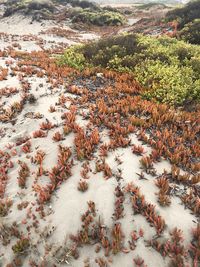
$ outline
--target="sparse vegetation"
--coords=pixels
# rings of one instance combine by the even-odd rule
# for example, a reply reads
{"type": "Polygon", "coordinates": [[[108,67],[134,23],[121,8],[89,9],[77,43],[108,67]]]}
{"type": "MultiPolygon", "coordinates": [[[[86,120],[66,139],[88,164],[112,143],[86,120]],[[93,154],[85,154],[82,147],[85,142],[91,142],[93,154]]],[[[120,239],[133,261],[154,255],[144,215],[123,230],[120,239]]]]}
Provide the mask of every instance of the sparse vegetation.
{"type": "Polygon", "coordinates": [[[69,4],[73,6],[71,7],[79,7],[83,9],[89,9],[87,8],[91,9],[96,10],[100,9],[100,6],[96,3],[91,1],[83,0],[54,0],[52,1],[56,3],[57,2],[64,4],[69,4]]]}
{"type": "Polygon", "coordinates": [[[101,8],[98,4],[88,1],[73,0],[45,0],[41,1],[37,0],[18,0],[16,1],[8,2],[4,14],[5,17],[10,16],[16,12],[20,12],[25,15],[30,15],[33,19],[37,20],[46,19],[54,19],[60,16],[64,19],[63,12],[65,12],[66,18],[70,18],[73,23],[83,23],[95,25],[100,26],[113,26],[117,25],[118,26],[124,24],[126,18],[116,10],[110,10],[105,8],[101,8]],[[63,7],[60,9],[59,3],[63,7]],[[65,8],[68,4],[67,9],[65,8]]]}
{"type": "MultiPolygon", "coordinates": [[[[0,225],[0,266],[11,267],[24,266],[37,267],[62,266],[107,267],[120,266],[153,267],[158,266],[169,267],[197,267],[200,259],[200,227],[198,223],[200,214],[200,145],[199,141],[200,133],[200,49],[198,45],[194,45],[168,37],[178,35],[176,22],[156,26],[168,36],[153,37],[136,34],[114,34],[133,26],[117,27],[104,27],[92,27],[90,21],[76,23],[75,27],[82,27],[85,32],[68,29],[66,19],[82,13],[101,15],[108,12],[118,14],[117,10],[101,7],[88,1],[70,0],[51,0],[60,9],[54,22],[36,23],[30,19],[30,12],[27,19],[20,15],[2,19],[0,23],[4,32],[0,32],[0,55],[1,59],[0,76],[0,225]],[[20,18],[20,26],[27,20],[26,34],[12,24],[20,18]],[[66,49],[69,41],[83,44],[66,49]],[[93,43],[85,41],[104,36],[93,43]],[[68,14],[68,8],[73,12],[68,14]],[[56,22],[56,27],[51,26],[56,22]]],[[[22,0],[24,4],[33,3],[33,0],[22,0]]],[[[38,13],[37,5],[33,8],[38,13]]],[[[143,20],[140,25],[146,24],[143,20]]]]}
{"type": "Polygon", "coordinates": [[[142,4],[136,7],[138,8],[136,9],[141,10],[148,10],[152,8],[163,8],[163,9],[168,7],[163,3],[156,2],[158,3],[154,2],[151,2],[149,3],[142,4]]]}

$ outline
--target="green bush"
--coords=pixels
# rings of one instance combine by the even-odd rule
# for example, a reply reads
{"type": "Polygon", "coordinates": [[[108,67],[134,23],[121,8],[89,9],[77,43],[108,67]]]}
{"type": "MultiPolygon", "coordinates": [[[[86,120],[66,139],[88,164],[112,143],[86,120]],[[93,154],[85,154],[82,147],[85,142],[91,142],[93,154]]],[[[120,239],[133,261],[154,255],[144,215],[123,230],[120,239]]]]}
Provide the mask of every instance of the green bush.
{"type": "Polygon", "coordinates": [[[200,45],[200,19],[197,19],[185,25],[183,29],[180,31],[180,35],[181,39],[182,39],[189,42],[193,44],[197,44],[200,45]]]}
{"type": "MultiPolygon", "coordinates": [[[[96,66],[108,67],[108,62],[113,59],[113,56],[118,55],[118,57],[122,58],[131,55],[135,52],[135,53],[139,53],[141,51],[141,47],[138,46],[137,36],[132,34],[128,35],[123,35],[101,39],[98,41],[87,44],[79,49],[78,50],[77,52],[82,53],[86,60],[88,62],[96,66]]],[[[76,47],[73,48],[76,49],[76,47]]]]}
{"type": "Polygon", "coordinates": [[[200,0],[196,0],[188,2],[184,7],[183,7],[172,10],[167,13],[167,18],[169,21],[174,20],[175,20],[179,21],[179,25],[182,29],[184,26],[184,25],[196,19],[200,18],[200,0]]]}
{"type": "Polygon", "coordinates": [[[41,1],[37,0],[18,0],[16,1],[11,1],[6,3],[6,7],[5,9],[4,16],[9,16],[15,13],[16,12],[22,11],[23,12],[26,14],[30,13],[33,11],[40,11],[43,9],[48,10],[46,11],[52,12],[56,9],[50,0],[45,0],[41,1]]]}
{"type": "Polygon", "coordinates": [[[69,4],[73,7],[79,7],[83,9],[89,8],[90,9],[98,10],[102,8],[99,7],[101,6],[96,3],[91,1],[83,0],[52,0],[54,3],[69,4]]]}
{"type": "Polygon", "coordinates": [[[27,251],[30,246],[30,242],[28,238],[24,238],[24,237],[20,239],[15,243],[16,244],[12,246],[12,249],[15,254],[23,254],[27,251]]]}
{"type": "Polygon", "coordinates": [[[164,102],[173,105],[181,105],[187,100],[191,101],[196,100],[200,101],[200,47],[180,41],[174,38],[164,37],[155,38],[141,35],[129,34],[122,35],[108,38],[94,42],[81,46],[76,46],[67,50],[60,60],[63,64],[67,64],[71,66],[77,66],[79,69],[85,66],[95,66],[116,70],[122,72],[129,72],[134,73],[135,78],[147,89],[143,94],[144,97],[150,99],[154,99],[160,102],[164,102]],[[72,50],[74,54],[71,56],[72,50]],[[81,59],[80,62],[76,59],[81,59]]]}
{"type": "Polygon", "coordinates": [[[85,60],[84,56],[80,53],[78,53],[76,49],[80,48],[77,46],[75,50],[73,47],[66,50],[63,57],[59,60],[59,65],[67,65],[73,68],[75,68],[81,70],[84,68],[85,64],[85,60]]]}
{"type": "Polygon", "coordinates": [[[125,19],[123,15],[117,12],[108,11],[102,10],[97,12],[97,11],[90,10],[84,9],[73,16],[72,21],[74,23],[84,23],[91,24],[99,26],[104,26],[104,25],[108,26],[123,25],[125,21],[125,19]]]}
{"type": "Polygon", "coordinates": [[[180,67],[177,65],[172,65],[164,64],[160,61],[155,61],[147,59],[141,64],[136,67],[135,72],[137,79],[142,85],[149,89],[143,94],[149,99],[154,98],[161,102],[172,104],[177,103],[175,104],[180,104],[184,102],[190,95],[188,90],[194,90],[193,77],[193,72],[191,68],[187,67],[180,67]]]}

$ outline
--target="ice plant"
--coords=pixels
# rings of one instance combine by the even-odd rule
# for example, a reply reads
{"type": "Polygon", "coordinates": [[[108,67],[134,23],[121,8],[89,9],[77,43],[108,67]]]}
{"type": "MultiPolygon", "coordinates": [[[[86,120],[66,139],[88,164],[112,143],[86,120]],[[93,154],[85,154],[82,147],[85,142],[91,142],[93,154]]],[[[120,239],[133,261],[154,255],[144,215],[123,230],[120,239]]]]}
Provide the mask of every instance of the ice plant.
{"type": "Polygon", "coordinates": [[[36,164],[41,165],[44,160],[45,156],[46,155],[44,151],[40,150],[38,150],[35,155],[36,156],[32,157],[31,161],[36,164]]]}
{"type": "Polygon", "coordinates": [[[83,179],[89,179],[89,175],[87,174],[90,172],[90,168],[89,161],[88,163],[87,161],[83,163],[82,166],[81,175],[83,179]]]}
{"type": "Polygon", "coordinates": [[[46,122],[42,122],[40,125],[40,129],[43,130],[49,130],[53,128],[54,126],[50,121],[46,120],[46,122]]]}
{"type": "Polygon", "coordinates": [[[100,146],[99,151],[99,155],[102,157],[106,157],[108,154],[109,146],[106,144],[104,144],[100,146]]]}
{"type": "MultiPolygon", "coordinates": [[[[165,206],[169,205],[171,196],[178,196],[184,205],[193,212],[194,216],[198,216],[200,211],[199,188],[199,175],[200,165],[198,161],[200,152],[199,139],[199,110],[189,112],[152,101],[146,100],[142,97],[143,90],[130,74],[120,73],[104,69],[99,77],[94,69],[86,69],[80,72],[65,66],[58,66],[53,58],[49,58],[49,54],[59,54],[63,46],[46,51],[43,40],[37,39],[42,51],[27,53],[20,52],[10,48],[0,51],[0,55],[3,59],[9,55],[13,63],[7,61],[8,74],[18,79],[20,83],[19,89],[13,88],[3,88],[0,93],[0,97],[5,103],[0,108],[0,122],[16,124],[21,120],[21,116],[17,119],[25,104],[32,102],[35,98],[31,95],[32,87],[30,77],[43,77],[41,87],[50,88],[53,97],[54,89],[58,100],[54,106],[50,106],[49,112],[54,113],[57,109],[61,114],[61,120],[58,125],[62,132],[52,133],[55,141],[61,141],[64,136],[71,133],[68,139],[75,135],[74,144],[58,146],[58,158],[54,166],[44,170],[45,151],[39,151],[40,147],[35,147],[35,143],[41,145],[39,140],[31,141],[29,137],[23,137],[16,141],[16,149],[14,143],[5,147],[6,151],[0,151],[0,206],[0,212],[3,216],[7,216],[9,210],[5,204],[4,194],[9,192],[8,182],[12,175],[10,170],[15,164],[16,157],[21,155],[21,149],[26,155],[22,154],[26,161],[28,167],[31,160],[34,175],[38,176],[34,181],[33,189],[38,199],[28,204],[20,201],[16,203],[17,208],[26,213],[27,217],[20,221],[25,224],[24,231],[30,232],[32,227],[36,228],[35,234],[40,234],[39,216],[44,217],[46,212],[52,213],[50,206],[42,205],[50,200],[55,191],[73,174],[73,165],[77,164],[76,159],[83,161],[80,172],[81,178],[86,179],[92,178],[92,174],[95,167],[97,172],[102,172],[105,178],[114,178],[104,183],[114,184],[115,190],[113,194],[113,218],[115,224],[111,227],[104,223],[99,204],[90,200],[86,211],[81,217],[81,226],[75,235],[71,236],[70,253],[76,259],[79,255],[79,250],[84,246],[95,246],[97,252],[101,251],[107,259],[100,257],[95,261],[98,266],[109,266],[111,253],[126,253],[136,248],[138,240],[143,242],[143,230],[132,231],[128,240],[129,248],[123,247],[124,239],[122,231],[126,217],[124,205],[130,203],[125,200],[128,194],[135,216],[139,214],[143,216],[150,226],[154,227],[157,234],[149,243],[164,257],[169,257],[169,266],[187,266],[187,259],[194,267],[198,267],[199,257],[199,245],[198,228],[194,230],[189,250],[184,246],[182,232],[178,229],[173,229],[168,236],[170,225],[165,229],[165,221],[158,213],[156,207],[146,201],[147,197],[141,193],[140,189],[132,184],[126,185],[124,177],[126,158],[123,153],[115,158],[114,166],[108,165],[107,156],[112,157],[118,147],[120,151],[131,150],[138,155],[143,156],[144,150],[142,145],[132,145],[132,133],[137,130],[136,135],[140,141],[152,147],[149,155],[141,158],[140,162],[142,170],[139,183],[143,184],[148,183],[144,180],[155,181],[159,191],[156,195],[160,205],[165,206]],[[172,170],[154,178],[150,176],[145,177],[144,170],[149,174],[156,174],[152,165],[162,159],[174,164],[172,170]],[[9,98],[14,94],[21,94],[21,99],[11,104],[9,98]],[[28,154],[34,149],[32,156],[28,154]],[[79,120],[84,127],[78,124],[79,120]]],[[[7,246],[13,237],[22,238],[20,233],[15,226],[4,226],[0,225],[0,237],[2,244],[7,246]]],[[[32,267],[37,265],[43,267],[54,262],[49,263],[47,256],[51,256],[51,262],[55,259],[53,254],[54,244],[45,244],[44,255],[39,255],[38,260],[32,261],[32,267]]],[[[38,131],[33,133],[34,138],[45,137],[54,126],[50,121],[45,120],[38,131]]],[[[39,113],[30,112],[23,114],[25,118],[37,120],[41,119],[43,115],[39,113]]],[[[136,256],[128,265],[145,266],[142,258],[136,256]]],[[[22,177],[19,183],[25,187],[27,174],[25,166],[21,172],[22,177]]],[[[7,139],[10,131],[6,132],[3,123],[0,132],[0,137],[7,139]]],[[[68,257],[56,257],[58,266],[68,257]]],[[[80,187],[85,191],[85,180],[81,180],[80,187]]],[[[32,40],[33,36],[22,36],[27,40],[32,40]]],[[[9,39],[16,39],[16,36],[4,36],[9,39]]],[[[23,197],[24,190],[19,192],[19,196],[23,197]]],[[[38,90],[37,95],[42,94],[42,90],[38,90]]],[[[13,261],[12,265],[17,265],[17,261],[13,261]]],[[[48,165],[49,153],[45,166],[48,165]]],[[[42,251],[43,244],[39,243],[42,251]]],[[[85,267],[90,264],[88,260],[85,267]]],[[[47,116],[53,118],[53,114],[47,116]]]]}
{"type": "Polygon", "coordinates": [[[192,232],[193,238],[191,243],[189,252],[191,253],[193,261],[193,264],[195,267],[198,266],[198,262],[200,261],[200,224],[198,224],[197,227],[192,230],[192,232]]]}
{"type": "Polygon", "coordinates": [[[143,169],[148,173],[152,168],[153,170],[153,160],[148,156],[143,156],[140,161],[141,167],[143,169]]]}
{"type": "Polygon", "coordinates": [[[99,257],[95,259],[95,261],[98,265],[100,267],[108,267],[108,264],[106,260],[102,258],[99,257]]]}
{"type": "Polygon", "coordinates": [[[200,213],[200,197],[195,193],[194,189],[189,189],[191,190],[187,193],[181,196],[181,199],[182,201],[185,205],[187,207],[193,211],[195,213],[193,214],[199,215],[200,213]]]}
{"type": "Polygon", "coordinates": [[[63,134],[66,136],[67,135],[71,132],[71,128],[66,124],[63,126],[63,134]]]}
{"type": "Polygon", "coordinates": [[[134,262],[136,267],[147,267],[147,265],[145,265],[144,261],[141,257],[137,256],[139,257],[133,259],[134,262]]]}
{"type": "Polygon", "coordinates": [[[2,68],[1,66],[0,71],[0,81],[6,80],[7,78],[8,73],[8,69],[6,68],[2,68]]]}
{"type": "Polygon", "coordinates": [[[52,138],[55,142],[59,142],[59,141],[63,140],[63,137],[61,133],[60,132],[56,132],[53,136],[53,138],[52,138]]]}
{"type": "Polygon", "coordinates": [[[25,143],[22,147],[23,148],[21,148],[24,153],[30,153],[31,151],[31,142],[29,141],[25,143]]]}
{"type": "Polygon", "coordinates": [[[12,161],[11,160],[11,156],[8,152],[0,150],[0,198],[3,198],[6,188],[9,177],[8,174],[8,170],[12,168],[13,168],[14,165],[12,161]]]}
{"type": "Polygon", "coordinates": [[[160,189],[160,190],[158,194],[158,202],[159,202],[161,206],[169,206],[170,204],[171,203],[169,193],[170,195],[170,188],[168,179],[164,176],[162,176],[156,180],[155,183],[160,189]]]}
{"type": "Polygon", "coordinates": [[[20,166],[20,169],[18,173],[18,183],[19,187],[24,188],[26,185],[26,181],[28,176],[30,175],[30,171],[28,166],[25,162],[19,161],[18,162],[20,166]]]}
{"type": "Polygon", "coordinates": [[[98,130],[97,128],[93,130],[92,131],[90,135],[87,135],[82,128],[77,128],[77,131],[74,142],[75,142],[77,157],[79,160],[83,160],[84,158],[89,159],[90,159],[93,153],[96,146],[99,142],[100,139],[98,130]]]}
{"type": "Polygon", "coordinates": [[[40,130],[33,132],[33,137],[36,138],[42,138],[47,136],[47,135],[44,131],[40,130]]]}
{"type": "Polygon", "coordinates": [[[120,223],[116,223],[113,227],[112,232],[112,246],[111,244],[113,254],[117,254],[122,249],[123,245],[124,234],[122,232],[121,225],[120,223]]]}
{"type": "Polygon", "coordinates": [[[88,183],[86,181],[82,180],[80,180],[78,184],[78,190],[83,192],[87,191],[88,187],[88,183]]]}
{"type": "Polygon", "coordinates": [[[135,154],[140,155],[144,154],[145,151],[143,147],[139,145],[133,145],[132,148],[132,152],[135,154]]]}
{"type": "Polygon", "coordinates": [[[3,217],[7,215],[11,206],[12,206],[13,202],[13,201],[9,199],[1,200],[0,198],[0,217],[3,217]]]}
{"type": "Polygon", "coordinates": [[[17,241],[15,245],[12,246],[12,249],[15,254],[22,254],[26,253],[30,246],[30,240],[28,238],[24,237],[21,238],[21,239],[17,241]]]}
{"type": "Polygon", "coordinates": [[[70,148],[60,145],[58,146],[59,150],[57,165],[52,168],[48,175],[51,182],[51,184],[50,186],[52,191],[56,190],[57,188],[60,184],[71,176],[71,169],[73,165],[73,159],[70,160],[72,153],[70,149],[70,148]]]}
{"type": "Polygon", "coordinates": [[[125,199],[124,194],[120,187],[121,186],[117,186],[115,189],[115,197],[116,195],[115,204],[115,208],[114,213],[113,215],[115,220],[119,220],[119,219],[124,217],[124,201],[125,199]]]}
{"type": "Polygon", "coordinates": [[[56,111],[56,110],[55,106],[51,105],[49,108],[49,112],[52,113],[56,111]]]}
{"type": "Polygon", "coordinates": [[[158,216],[155,210],[155,206],[151,204],[147,203],[146,203],[144,195],[141,194],[139,188],[133,185],[133,183],[131,183],[126,186],[126,192],[127,192],[131,194],[131,202],[135,213],[138,214],[138,213],[143,215],[150,224],[154,226],[156,230],[158,235],[162,235],[160,234],[164,231],[165,225],[165,221],[159,214],[158,216]]]}
{"type": "Polygon", "coordinates": [[[165,257],[168,256],[171,258],[171,263],[170,261],[171,266],[185,266],[185,259],[187,258],[188,254],[188,252],[183,243],[183,237],[182,232],[180,229],[174,228],[170,233],[171,238],[167,240],[163,243],[160,243],[160,241],[155,239],[148,242],[150,246],[151,246],[158,251],[161,255],[165,257]]]}
{"type": "Polygon", "coordinates": [[[102,161],[98,160],[96,162],[96,172],[100,172],[103,171],[104,175],[104,176],[106,179],[111,178],[113,174],[112,175],[112,171],[108,164],[106,163],[104,159],[102,161]]]}
{"type": "Polygon", "coordinates": [[[42,187],[39,185],[34,185],[33,188],[38,195],[38,199],[40,203],[44,203],[50,200],[52,191],[51,186],[48,185],[44,187],[42,187]]]}
{"type": "Polygon", "coordinates": [[[95,203],[94,202],[90,200],[90,201],[87,202],[89,211],[90,211],[95,218],[96,215],[96,210],[95,203]]]}

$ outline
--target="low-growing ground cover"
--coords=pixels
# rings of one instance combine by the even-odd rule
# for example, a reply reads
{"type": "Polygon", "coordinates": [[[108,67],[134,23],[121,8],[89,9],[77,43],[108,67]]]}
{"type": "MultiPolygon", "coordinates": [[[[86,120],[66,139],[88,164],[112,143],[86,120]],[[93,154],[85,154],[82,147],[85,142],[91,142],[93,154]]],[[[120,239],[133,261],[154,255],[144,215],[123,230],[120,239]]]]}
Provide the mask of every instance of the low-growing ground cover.
{"type": "Polygon", "coordinates": [[[69,45],[98,37],[84,32],[72,30],[61,22],[55,25],[52,21],[43,24],[19,17],[18,25],[15,15],[8,20],[0,21],[0,27],[4,32],[0,33],[0,226],[0,267],[59,267],[64,266],[87,267],[198,267],[200,260],[200,227],[199,222],[200,208],[200,110],[197,105],[191,109],[191,104],[194,100],[194,92],[187,89],[192,87],[187,71],[192,74],[191,78],[194,84],[199,78],[199,68],[198,47],[167,38],[152,38],[139,35],[121,35],[69,49],[63,57],[57,58],[69,45]],[[189,96],[188,109],[184,108],[183,93],[178,91],[182,86],[181,78],[187,80],[187,87],[182,88],[189,96]],[[163,85],[162,97],[169,94],[170,98],[162,99],[155,94],[163,85]],[[23,33],[19,28],[23,24],[27,26],[23,33]],[[180,77],[180,71],[184,68],[184,77],[180,77]]]}
{"type": "MultiPolygon", "coordinates": [[[[58,66],[56,60],[50,56],[50,51],[24,52],[11,46],[1,51],[2,65],[0,83],[1,87],[0,126],[1,141],[0,160],[0,223],[1,233],[0,238],[1,250],[0,261],[3,266],[66,266],[70,264],[77,266],[134,266],[197,266],[199,259],[199,228],[198,221],[200,209],[199,200],[200,165],[199,128],[199,110],[191,112],[181,111],[167,105],[148,100],[144,100],[141,96],[144,89],[134,78],[132,74],[116,72],[104,69],[98,75],[96,68],[79,71],[64,65],[58,66]],[[11,85],[14,79],[15,86],[11,85]]],[[[7,39],[8,35],[1,35],[2,39],[7,39]]],[[[10,37],[15,41],[16,35],[10,37]]]]}

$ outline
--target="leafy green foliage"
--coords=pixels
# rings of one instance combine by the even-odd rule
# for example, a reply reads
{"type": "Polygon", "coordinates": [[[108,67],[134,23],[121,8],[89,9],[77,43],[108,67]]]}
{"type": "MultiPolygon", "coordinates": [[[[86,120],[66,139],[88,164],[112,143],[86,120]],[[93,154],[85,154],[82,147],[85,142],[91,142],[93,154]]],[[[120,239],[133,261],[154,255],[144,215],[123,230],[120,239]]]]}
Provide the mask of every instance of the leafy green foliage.
{"type": "Polygon", "coordinates": [[[180,105],[187,101],[200,100],[200,47],[186,43],[173,38],[165,37],[154,38],[141,35],[128,34],[118,36],[104,39],[81,46],[76,46],[67,50],[60,60],[64,64],[79,68],[94,66],[112,69],[122,72],[132,72],[137,80],[141,83],[146,90],[143,94],[144,97],[150,99],[154,99],[160,102],[164,102],[173,105],[180,105]],[[69,52],[72,56],[68,56],[69,52]]]}
{"type": "Polygon", "coordinates": [[[193,44],[199,44],[200,46],[200,19],[197,19],[185,25],[183,29],[180,31],[180,35],[181,39],[182,39],[189,42],[193,44]]]}
{"type": "Polygon", "coordinates": [[[178,35],[179,39],[189,42],[193,44],[200,44],[200,34],[199,36],[200,28],[200,0],[189,1],[184,7],[175,9],[168,12],[166,17],[168,22],[169,21],[177,21],[178,23],[178,28],[179,30],[178,35]]]}
{"type": "Polygon", "coordinates": [[[152,61],[154,60],[145,60],[142,64],[137,67],[135,71],[137,79],[146,87],[150,89],[143,94],[148,98],[151,99],[152,97],[156,99],[160,102],[175,103],[180,104],[185,101],[188,97],[188,87],[190,90],[195,89],[194,86],[192,77],[193,73],[191,69],[187,67],[178,67],[178,65],[173,65],[163,64],[158,60],[152,61]],[[193,88],[189,87],[192,86],[193,88]]]}
{"type": "Polygon", "coordinates": [[[40,1],[34,0],[15,0],[17,1],[13,1],[7,2],[6,8],[4,14],[5,18],[7,16],[9,16],[17,12],[22,11],[26,14],[28,14],[36,10],[40,11],[53,12],[55,8],[51,1],[49,0],[40,1]]]}
{"type": "Polygon", "coordinates": [[[200,0],[195,0],[187,3],[184,7],[175,9],[168,12],[167,17],[167,19],[171,21],[172,20],[176,20],[178,21],[181,28],[186,24],[193,21],[194,20],[200,18],[200,0]]]}
{"type": "Polygon", "coordinates": [[[77,49],[79,49],[79,46],[75,47],[73,47],[66,50],[63,57],[59,60],[59,65],[67,65],[74,68],[81,70],[84,68],[85,64],[85,60],[84,56],[80,53],[77,53],[77,49]]]}
{"type": "Polygon", "coordinates": [[[102,26],[106,25],[109,26],[119,25],[123,25],[125,21],[125,19],[123,15],[117,12],[103,10],[96,11],[88,9],[83,9],[85,10],[79,10],[79,12],[73,16],[72,21],[73,22],[78,22],[96,25],[98,26],[102,26]]]}
{"type": "Polygon", "coordinates": [[[52,1],[56,3],[57,2],[64,4],[69,4],[73,6],[71,7],[79,7],[84,9],[88,8],[96,10],[100,9],[100,7],[97,3],[88,1],[86,0],[54,0],[52,1]]]}
{"type": "Polygon", "coordinates": [[[15,243],[16,244],[12,246],[12,249],[15,254],[24,254],[28,249],[30,245],[30,242],[28,238],[24,238],[24,237],[22,238],[15,243]]]}

